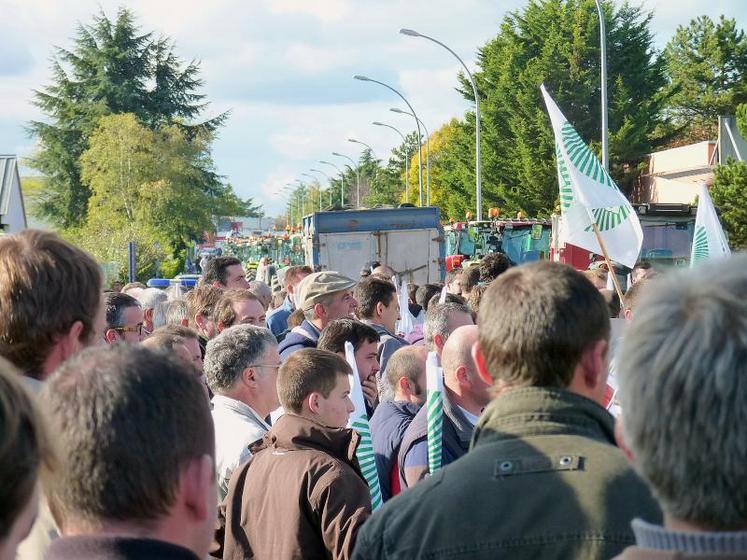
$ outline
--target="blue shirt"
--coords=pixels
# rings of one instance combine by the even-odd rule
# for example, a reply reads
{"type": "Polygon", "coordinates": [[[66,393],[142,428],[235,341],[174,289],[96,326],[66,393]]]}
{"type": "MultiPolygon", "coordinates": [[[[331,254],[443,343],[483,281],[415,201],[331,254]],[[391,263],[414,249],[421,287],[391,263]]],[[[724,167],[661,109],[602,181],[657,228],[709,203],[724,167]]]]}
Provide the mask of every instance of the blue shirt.
{"type": "Polygon", "coordinates": [[[293,304],[289,296],[286,296],[282,305],[272,311],[267,315],[266,322],[273,335],[277,336],[287,330],[288,322],[289,317],[294,310],[293,304]]]}

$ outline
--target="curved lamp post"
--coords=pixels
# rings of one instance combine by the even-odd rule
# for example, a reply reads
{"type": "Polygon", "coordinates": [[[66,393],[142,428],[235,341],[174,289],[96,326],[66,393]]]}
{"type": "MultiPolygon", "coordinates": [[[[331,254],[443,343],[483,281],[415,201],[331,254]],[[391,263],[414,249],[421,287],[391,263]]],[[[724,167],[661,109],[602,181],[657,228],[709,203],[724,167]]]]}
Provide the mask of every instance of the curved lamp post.
{"type": "MultiPolygon", "coordinates": [[[[331,185],[332,178],[325,172],[324,171],[313,168],[309,170],[312,172],[319,173],[325,176],[327,179],[330,185],[331,185]]],[[[329,188],[327,190],[329,194],[329,198],[330,200],[329,205],[332,206],[332,190],[333,189],[329,188]]]]}
{"type": "Polygon", "coordinates": [[[607,75],[606,52],[606,35],[603,6],[599,0],[595,0],[600,22],[600,46],[601,68],[601,99],[602,113],[601,117],[602,137],[602,164],[605,170],[609,170],[608,145],[608,129],[607,98],[607,75]]]}
{"type": "Polygon", "coordinates": [[[343,154],[333,151],[331,155],[344,158],[351,162],[351,164],[356,167],[347,166],[356,173],[356,186],[357,190],[356,195],[356,207],[359,208],[360,206],[360,177],[359,173],[358,166],[352,158],[343,154]]]}
{"type": "Polygon", "coordinates": [[[407,115],[416,118],[425,131],[426,137],[426,205],[431,206],[430,172],[430,135],[428,130],[424,123],[415,115],[406,111],[396,108],[392,108],[389,110],[395,113],[407,115]]]}
{"type": "Polygon", "coordinates": [[[371,124],[378,126],[389,128],[393,130],[399,134],[402,139],[405,151],[405,189],[406,201],[409,202],[409,176],[408,167],[410,154],[407,150],[407,144],[405,135],[401,131],[395,127],[387,124],[375,121],[371,124]]]}
{"type": "Polygon", "coordinates": [[[476,160],[475,164],[476,186],[476,220],[481,220],[482,214],[481,168],[480,135],[480,106],[478,90],[474,78],[464,62],[453,50],[443,43],[431,37],[422,34],[414,30],[402,28],[399,33],[407,36],[424,38],[433,42],[439,45],[448,51],[461,63],[472,86],[475,101],[476,129],[476,160]]]}
{"type": "MultiPolygon", "coordinates": [[[[418,147],[419,169],[418,177],[419,181],[419,204],[422,208],[424,202],[423,198],[422,165],[422,140],[419,119],[416,118],[416,123],[418,135],[418,147]]],[[[388,89],[393,92],[401,98],[409,108],[413,115],[417,115],[416,114],[412,106],[409,102],[399,91],[385,83],[370,78],[366,76],[359,75],[355,75],[354,79],[376,83],[388,89]]]]}
{"type": "Polygon", "coordinates": [[[323,160],[319,160],[319,163],[333,167],[340,173],[341,179],[341,204],[344,208],[344,196],[345,192],[344,187],[344,174],[342,170],[336,165],[330,162],[323,160]]]}

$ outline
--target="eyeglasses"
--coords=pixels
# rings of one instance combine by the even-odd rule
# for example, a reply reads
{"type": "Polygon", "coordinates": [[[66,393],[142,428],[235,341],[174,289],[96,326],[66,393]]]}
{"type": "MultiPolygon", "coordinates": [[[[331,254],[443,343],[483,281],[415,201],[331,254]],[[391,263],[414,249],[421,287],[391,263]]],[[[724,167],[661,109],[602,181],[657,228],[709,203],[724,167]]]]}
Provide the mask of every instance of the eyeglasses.
{"type": "Polygon", "coordinates": [[[276,370],[280,368],[282,364],[251,364],[246,367],[263,367],[276,369],[276,370]]]}
{"type": "Polygon", "coordinates": [[[139,323],[132,327],[123,326],[119,327],[112,327],[113,330],[120,331],[124,333],[129,332],[137,333],[141,336],[143,329],[143,323],[139,323]]]}

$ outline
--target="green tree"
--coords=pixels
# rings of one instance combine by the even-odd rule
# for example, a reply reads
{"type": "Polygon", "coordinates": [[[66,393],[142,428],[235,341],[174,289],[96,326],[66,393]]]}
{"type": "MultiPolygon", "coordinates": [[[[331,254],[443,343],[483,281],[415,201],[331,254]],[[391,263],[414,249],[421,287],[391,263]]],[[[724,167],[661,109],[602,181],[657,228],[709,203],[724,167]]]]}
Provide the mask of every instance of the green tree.
{"type": "MultiPolygon", "coordinates": [[[[484,199],[486,204],[496,204],[510,211],[522,209],[530,215],[546,215],[555,209],[558,192],[554,155],[554,138],[539,87],[543,82],[580,135],[598,151],[601,136],[599,28],[594,0],[532,0],[522,11],[512,12],[504,18],[497,36],[478,51],[479,69],[475,76],[481,98],[482,171],[484,188],[492,194],[484,199]]],[[[609,128],[611,173],[623,190],[630,189],[639,174],[643,157],[666,139],[661,132],[665,80],[662,61],[655,56],[650,25],[652,15],[627,4],[618,6],[607,0],[605,6],[608,50],[609,128]]],[[[471,87],[462,79],[462,94],[469,99],[473,98],[471,87]]],[[[474,132],[474,115],[467,114],[467,132],[474,132]]]]}
{"type": "Polygon", "coordinates": [[[730,161],[725,165],[721,165],[716,168],[714,185],[709,190],[715,206],[719,209],[721,222],[729,236],[729,242],[732,248],[739,250],[747,249],[747,163],[730,161]]]}
{"type": "Polygon", "coordinates": [[[415,164],[413,168],[417,169],[417,152],[418,140],[416,131],[405,135],[405,142],[394,148],[385,167],[380,167],[378,172],[371,184],[371,188],[366,199],[366,204],[370,206],[381,205],[397,205],[403,202],[418,203],[418,183],[417,174],[411,175],[409,185],[409,199],[405,200],[405,164],[406,158],[412,158],[414,153],[415,164]]]}
{"type": "Polygon", "coordinates": [[[682,131],[682,139],[689,142],[714,139],[717,135],[718,115],[733,115],[738,105],[747,102],[747,38],[743,30],[737,28],[736,19],[727,19],[722,15],[717,23],[709,17],[704,15],[692,20],[687,26],[680,26],[663,51],[671,94],[670,108],[674,122],[682,131]]]}
{"type": "MultiPolygon", "coordinates": [[[[196,91],[203,85],[199,75],[199,65],[193,61],[185,65],[176,57],[169,39],[140,31],[130,10],[121,8],[112,22],[103,12],[94,17],[91,25],[79,24],[72,49],[57,48],[52,63],[52,83],[35,93],[35,103],[48,118],[44,121],[32,121],[27,128],[40,147],[30,161],[30,165],[48,177],[48,188],[38,204],[39,213],[59,227],[66,228],[82,225],[85,220],[91,191],[81,179],[80,157],[87,147],[88,140],[103,115],[131,112],[150,129],[177,124],[191,138],[201,133],[212,132],[226,120],[227,114],[199,123],[195,121],[206,107],[204,96],[196,91]]],[[[197,184],[208,193],[219,195],[224,188],[219,177],[206,163],[196,166],[201,175],[197,184]]]]}
{"type": "MultiPolygon", "coordinates": [[[[213,229],[213,216],[246,215],[247,204],[237,198],[231,189],[226,187],[221,193],[208,193],[200,187],[203,166],[209,163],[205,158],[209,133],[203,132],[189,140],[182,127],[168,126],[154,131],[145,127],[134,114],[127,113],[102,117],[98,126],[90,136],[88,149],[81,156],[81,180],[91,192],[88,215],[84,224],[77,229],[77,234],[87,240],[87,247],[95,244],[98,235],[108,230],[119,233],[126,231],[138,239],[161,247],[163,255],[160,259],[177,257],[190,241],[201,238],[202,232],[213,229]]],[[[107,246],[111,243],[111,237],[104,234],[100,241],[107,246]]],[[[121,240],[115,236],[126,247],[128,239],[121,240]]],[[[109,254],[102,250],[93,253],[109,254]]]]}

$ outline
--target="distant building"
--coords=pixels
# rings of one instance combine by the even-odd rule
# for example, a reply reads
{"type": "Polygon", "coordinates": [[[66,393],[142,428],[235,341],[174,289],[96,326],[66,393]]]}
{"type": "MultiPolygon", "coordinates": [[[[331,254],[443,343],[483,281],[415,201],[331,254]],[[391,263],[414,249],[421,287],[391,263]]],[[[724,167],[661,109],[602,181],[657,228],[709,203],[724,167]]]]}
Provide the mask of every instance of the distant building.
{"type": "Polygon", "coordinates": [[[674,203],[693,204],[697,196],[698,184],[703,183],[709,186],[714,182],[714,167],[718,164],[724,164],[731,159],[737,161],[744,161],[747,156],[747,143],[738,132],[735,117],[719,117],[719,138],[715,141],[706,141],[655,152],[649,155],[647,171],[641,176],[641,180],[633,195],[634,201],[644,203],[674,203]]]}
{"type": "Polygon", "coordinates": [[[231,235],[236,235],[244,237],[255,235],[272,230],[275,223],[274,218],[264,217],[221,217],[216,220],[216,226],[217,238],[221,239],[231,235]]]}
{"type": "Polygon", "coordinates": [[[27,228],[27,222],[21,187],[17,157],[14,155],[0,155],[0,227],[3,233],[15,233],[27,228]]]}

